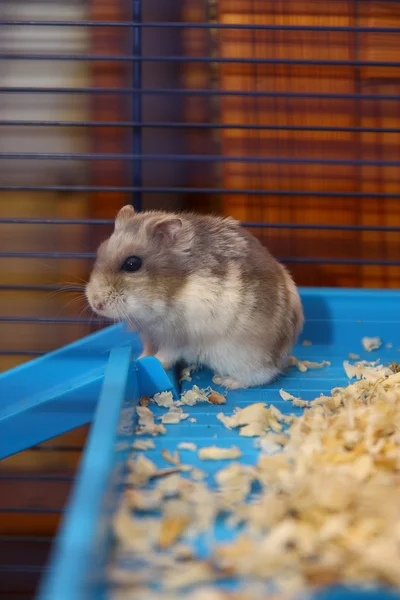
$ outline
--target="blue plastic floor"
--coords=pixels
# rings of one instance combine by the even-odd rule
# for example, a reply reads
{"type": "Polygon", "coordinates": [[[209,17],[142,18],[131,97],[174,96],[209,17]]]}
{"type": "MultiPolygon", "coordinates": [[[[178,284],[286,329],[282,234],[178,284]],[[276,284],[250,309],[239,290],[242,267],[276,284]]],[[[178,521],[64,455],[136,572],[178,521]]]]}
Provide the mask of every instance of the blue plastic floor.
{"type": "MultiPolygon", "coordinates": [[[[281,400],[278,392],[281,388],[302,399],[311,400],[321,394],[328,394],[332,388],[348,384],[342,365],[350,353],[359,355],[361,359],[372,360],[380,359],[382,363],[400,361],[400,293],[392,292],[305,290],[302,294],[306,317],[306,325],[298,345],[293,352],[296,358],[318,362],[331,361],[331,366],[301,372],[295,367],[290,367],[287,373],[274,383],[266,388],[229,391],[226,405],[218,406],[202,403],[184,409],[195,422],[186,420],[176,425],[167,425],[166,435],[153,438],[156,448],[145,453],[160,469],[169,466],[161,455],[163,448],[173,452],[181,441],[194,442],[198,447],[216,445],[223,447],[238,446],[242,452],[241,463],[254,464],[257,457],[253,438],[241,438],[236,430],[227,430],[215,416],[220,412],[231,415],[235,407],[261,401],[275,405],[285,414],[298,414],[302,411],[281,400]],[[370,353],[362,349],[361,338],[379,336],[382,340],[382,348],[370,353]],[[312,345],[303,345],[304,340],[310,341],[312,345]]],[[[115,452],[115,444],[124,441],[133,442],[132,421],[134,410],[131,399],[136,400],[147,391],[133,382],[131,394],[126,393],[118,431],[111,442],[106,440],[111,436],[104,427],[105,437],[101,438],[101,426],[95,422],[82,474],[69,510],[53,561],[53,574],[45,584],[40,600],[97,600],[107,597],[105,584],[100,575],[102,566],[107,562],[112,545],[110,520],[121,486],[111,481],[128,456],[127,451],[115,452]],[[93,477],[93,464],[97,464],[101,480],[96,489],[102,496],[95,505],[88,508],[86,514],[81,502],[96,483],[86,480],[93,477]],[[96,543],[101,557],[89,559],[80,572],[74,571],[73,556],[88,556],[96,543]],[[82,591],[80,578],[92,577],[97,568],[99,576],[98,585],[82,591]],[[91,519],[92,525],[87,529],[85,539],[80,535],[79,524],[91,519]],[[78,582],[72,592],[67,590],[71,576],[78,582]],[[98,533],[101,522],[102,534],[98,533]],[[103,459],[98,455],[103,451],[103,459]],[[105,509],[105,496],[108,500],[105,509]]],[[[210,484],[216,471],[228,465],[228,461],[200,461],[194,452],[180,451],[181,461],[205,470],[210,484]]],[[[352,592],[341,590],[328,590],[322,595],[327,598],[391,598],[392,594],[384,591],[352,592]]],[[[211,373],[202,371],[192,374],[192,381],[182,383],[182,392],[196,384],[202,389],[209,386],[218,391],[225,392],[213,383],[211,373]]],[[[220,541],[231,534],[220,525],[210,539],[200,541],[197,549],[200,554],[208,553],[213,540],[220,541]]],[[[158,417],[166,411],[152,404],[152,410],[158,417]]]]}

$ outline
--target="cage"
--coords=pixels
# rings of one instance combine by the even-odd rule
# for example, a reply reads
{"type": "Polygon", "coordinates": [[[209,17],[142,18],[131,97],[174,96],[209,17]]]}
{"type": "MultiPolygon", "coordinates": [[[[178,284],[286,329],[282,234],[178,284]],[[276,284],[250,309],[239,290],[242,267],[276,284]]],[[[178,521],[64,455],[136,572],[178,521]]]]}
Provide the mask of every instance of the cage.
{"type": "MultiPolygon", "coordinates": [[[[291,271],[301,288],[307,323],[295,353],[299,359],[331,362],[330,368],[304,373],[292,371],[284,381],[288,391],[307,400],[347,381],[340,363],[351,353],[371,359],[359,343],[363,336],[379,336],[384,343],[373,357],[386,363],[398,359],[399,253],[399,79],[398,40],[400,15],[397,1],[343,0],[328,4],[312,0],[253,0],[246,4],[232,0],[169,1],[109,0],[34,1],[12,0],[1,2],[0,192],[0,250],[1,394],[0,479],[1,557],[0,598],[31,599],[41,580],[40,600],[72,600],[107,597],[104,566],[110,553],[111,514],[121,490],[120,474],[129,452],[119,445],[133,442],[131,407],[143,396],[170,389],[177,395],[192,385],[162,372],[153,360],[129,364],[139,354],[140,342],[118,325],[110,327],[84,311],[81,293],[99,242],[109,234],[117,208],[131,201],[137,209],[186,209],[231,215],[256,234],[291,271]],[[61,519],[62,524],[51,559],[48,554],[61,519]],[[78,479],[74,476],[85,446],[78,479]],[[88,424],[93,422],[87,443],[88,424]]],[[[253,461],[257,453],[247,441],[217,425],[215,406],[193,407],[195,423],[181,422],[160,443],[172,453],[178,443],[192,438],[199,445],[211,444],[216,434],[224,447],[236,446],[253,461]]],[[[229,394],[238,407],[256,401],[275,404],[286,415],[292,408],[280,400],[279,385],[229,394]]],[[[201,372],[192,380],[202,388],[211,384],[210,374],[201,372]]],[[[161,467],[158,441],[150,456],[161,467]]],[[[211,477],[222,464],[218,461],[206,470],[211,477]]],[[[220,409],[229,414],[233,404],[220,409]]]]}

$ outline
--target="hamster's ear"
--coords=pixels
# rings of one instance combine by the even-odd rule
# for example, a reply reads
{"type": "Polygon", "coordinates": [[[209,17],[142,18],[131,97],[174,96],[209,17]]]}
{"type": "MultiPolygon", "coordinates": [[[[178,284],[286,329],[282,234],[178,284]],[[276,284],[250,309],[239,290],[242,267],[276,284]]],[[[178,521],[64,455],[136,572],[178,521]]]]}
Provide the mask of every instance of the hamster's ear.
{"type": "Polygon", "coordinates": [[[117,214],[115,220],[115,229],[119,229],[120,228],[135,215],[135,211],[132,205],[127,205],[123,207],[122,207],[117,214]]]}
{"type": "Polygon", "coordinates": [[[182,228],[183,224],[182,219],[175,217],[171,217],[158,222],[154,225],[153,230],[153,235],[160,239],[171,242],[175,240],[179,234],[182,228]]]}

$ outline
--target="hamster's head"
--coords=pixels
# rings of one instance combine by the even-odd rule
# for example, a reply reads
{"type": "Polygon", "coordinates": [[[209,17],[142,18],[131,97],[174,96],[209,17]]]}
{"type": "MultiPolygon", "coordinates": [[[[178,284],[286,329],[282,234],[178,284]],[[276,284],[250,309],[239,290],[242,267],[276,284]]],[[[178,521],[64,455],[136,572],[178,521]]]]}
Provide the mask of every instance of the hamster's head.
{"type": "Polygon", "coordinates": [[[134,208],[128,205],[122,208],[116,217],[114,232],[98,249],[97,258],[86,289],[86,295],[92,309],[100,315],[118,321],[125,321],[136,328],[149,322],[167,315],[175,298],[184,284],[191,268],[190,257],[194,234],[191,223],[178,215],[160,212],[135,213],[134,208]]]}

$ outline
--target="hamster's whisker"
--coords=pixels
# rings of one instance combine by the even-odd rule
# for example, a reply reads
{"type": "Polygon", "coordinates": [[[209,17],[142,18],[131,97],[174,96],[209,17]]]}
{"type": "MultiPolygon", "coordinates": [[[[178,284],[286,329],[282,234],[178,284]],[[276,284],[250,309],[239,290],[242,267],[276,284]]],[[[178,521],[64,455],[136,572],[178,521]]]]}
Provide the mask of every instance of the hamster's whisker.
{"type": "Polygon", "coordinates": [[[75,304],[78,302],[83,300],[84,299],[80,296],[78,296],[71,299],[62,306],[56,315],[57,318],[62,312],[68,308],[70,308],[75,304]]]}
{"type": "Polygon", "coordinates": [[[65,272],[66,274],[71,276],[72,277],[77,279],[78,281],[68,282],[64,282],[74,286],[80,285],[79,284],[79,280],[82,284],[82,286],[85,287],[88,283],[89,282],[73,273],[67,272],[65,272]]]}
{"type": "Polygon", "coordinates": [[[73,288],[72,284],[71,286],[63,286],[56,290],[54,290],[46,294],[45,298],[52,298],[59,295],[60,294],[68,292],[69,294],[74,293],[80,296],[83,295],[84,288],[78,290],[73,288]]]}
{"type": "MultiPolygon", "coordinates": [[[[134,330],[136,329],[132,317],[130,316],[126,307],[122,306],[121,309],[121,320],[125,321],[130,328],[134,330]]],[[[140,320],[136,319],[138,320],[136,320],[140,327],[140,320]]]]}

